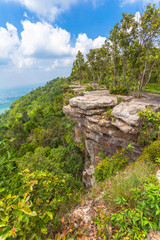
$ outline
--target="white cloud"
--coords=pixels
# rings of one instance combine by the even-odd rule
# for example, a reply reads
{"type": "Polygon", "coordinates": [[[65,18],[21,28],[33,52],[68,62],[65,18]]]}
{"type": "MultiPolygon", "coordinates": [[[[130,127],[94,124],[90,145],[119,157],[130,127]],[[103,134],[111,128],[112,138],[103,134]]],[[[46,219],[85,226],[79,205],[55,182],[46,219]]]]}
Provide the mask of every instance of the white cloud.
{"type": "Polygon", "coordinates": [[[23,55],[28,56],[39,58],[53,58],[63,56],[70,54],[71,50],[70,43],[70,35],[67,31],[57,27],[55,28],[51,25],[47,23],[40,23],[42,22],[32,23],[28,20],[22,22],[23,28],[24,29],[22,33],[21,34],[22,39],[21,40],[21,45],[19,50],[20,50],[23,55]]]}
{"type": "Polygon", "coordinates": [[[76,39],[75,51],[77,52],[79,50],[84,54],[86,54],[90,49],[94,48],[98,48],[102,46],[102,43],[103,45],[106,39],[107,38],[103,37],[99,36],[99,37],[93,40],[88,38],[86,34],[85,33],[83,34],[79,34],[77,40],[76,39]]]}
{"type": "Polygon", "coordinates": [[[18,36],[17,29],[11,24],[7,23],[6,26],[6,28],[0,27],[0,64],[7,63],[8,59],[11,59],[13,57],[14,53],[17,49],[20,43],[18,36]]]}
{"type": "Polygon", "coordinates": [[[41,22],[33,23],[28,20],[24,20],[26,21],[22,21],[23,30],[21,33],[21,38],[18,37],[17,30],[12,24],[7,23],[6,28],[0,28],[0,64],[4,63],[7,64],[12,63],[13,68],[24,69],[28,68],[31,69],[39,69],[50,72],[59,68],[64,69],[71,68],[74,59],[79,49],[84,54],[88,53],[91,48],[98,48],[102,46],[105,42],[106,38],[100,36],[95,39],[88,38],[88,37],[85,33],[79,34],[74,44],[71,44],[71,37],[70,33],[63,29],[58,27],[54,27],[50,24],[45,22],[41,22]]]}
{"type": "Polygon", "coordinates": [[[122,6],[128,4],[132,4],[138,2],[139,2],[144,5],[150,3],[152,4],[156,3],[154,4],[159,4],[159,0],[120,0],[121,7],[122,6]]]}
{"type": "Polygon", "coordinates": [[[16,2],[22,5],[28,9],[28,10],[33,12],[37,14],[38,17],[47,19],[53,22],[58,15],[65,11],[70,9],[71,6],[79,3],[86,2],[90,2],[92,3],[94,7],[96,7],[101,4],[106,0],[2,0],[8,2],[8,1],[12,2],[16,2]]]}

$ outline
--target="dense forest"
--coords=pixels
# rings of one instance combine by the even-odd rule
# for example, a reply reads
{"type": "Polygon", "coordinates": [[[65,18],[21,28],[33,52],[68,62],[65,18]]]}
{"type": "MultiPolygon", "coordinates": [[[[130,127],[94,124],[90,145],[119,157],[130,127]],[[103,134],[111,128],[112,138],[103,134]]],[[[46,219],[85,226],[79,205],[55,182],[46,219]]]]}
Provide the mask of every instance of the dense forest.
{"type": "MultiPolygon", "coordinates": [[[[0,115],[0,239],[24,239],[28,240],[37,239],[61,239],[57,233],[62,231],[63,219],[64,215],[69,212],[81,201],[81,197],[85,191],[82,181],[82,175],[85,154],[84,148],[75,144],[73,128],[75,123],[71,121],[63,114],[62,109],[75,94],[69,85],[79,83],[86,86],[89,91],[97,88],[109,88],[111,93],[128,94],[131,90],[134,95],[140,97],[142,91],[147,87],[148,83],[160,84],[160,72],[159,68],[160,58],[159,44],[160,28],[160,18],[159,9],[149,4],[139,20],[136,20],[132,14],[123,14],[120,24],[116,24],[110,33],[110,37],[101,48],[90,50],[86,57],[79,51],[73,64],[71,76],[67,78],[57,78],[47,83],[44,87],[40,87],[12,103],[9,110],[0,115]]],[[[116,153],[113,157],[103,156],[102,160],[95,170],[96,185],[103,189],[105,201],[110,202],[113,207],[113,217],[108,217],[102,212],[94,219],[100,239],[125,239],[145,239],[149,229],[160,230],[160,211],[159,207],[160,201],[159,195],[160,187],[154,175],[159,166],[160,158],[160,142],[159,137],[160,115],[149,110],[139,113],[144,120],[144,125],[141,134],[142,139],[150,138],[148,142],[143,145],[142,154],[138,160],[137,165],[132,164],[128,171],[131,181],[126,192],[118,192],[119,187],[112,174],[108,174],[109,168],[122,163],[125,150],[116,153]],[[113,231],[112,237],[106,234],[112,225],[113,231]],[[148,124],[153,127],[148,130],[148,124]],[[113,191],[110,186],[113,182],[113,191]],[[116,191],[117,197],[112,193],[116,191]],[[122,223],[119,227],[117,222],[122,223]],[[140,172],[144,172],[143,176],[140,172]]],[[[68,231],[64,234],[62,239],[78,239],[76,233],[72,234],[68,231]]],[[[98,187],[92,191],[99,192],[98,187]]]]}

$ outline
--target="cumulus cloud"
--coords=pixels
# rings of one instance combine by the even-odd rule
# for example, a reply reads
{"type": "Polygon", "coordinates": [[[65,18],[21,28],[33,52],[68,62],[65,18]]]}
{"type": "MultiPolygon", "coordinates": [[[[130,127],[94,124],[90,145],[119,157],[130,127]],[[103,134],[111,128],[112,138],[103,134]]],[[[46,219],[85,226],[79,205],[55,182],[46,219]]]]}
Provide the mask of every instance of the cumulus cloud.
{"type": "Polygon", "coordinates": [[[11,59],[13,57],[14,53],[17,49],[20,43],[18,36],[17,29],[11,24],[7,23],[6,26],[6,28],[0,27],[0,64],[7,63],[8,59],[11,59]]]}
{"type": "Polygon", "coordinates": [[[35,23],[32,23],[28,20],[22,22],[23,28],[24,29],[22,33],[21,34],[21,45],[19,50],[20,50],[23,55],[28,56],[39,58],[50,58],[64,56],[70,54],[71,50],[70,43],[70,33],[69,33],[65,30],[57,27],[55,28],[51,25],[47,23],[43,23],[39,22],[35,23]]]}
{"type": "Polygon", "coordinates": [[[53,22],[58,15],[65,11],[70,9],[71,6],[79,3],[86,2],[90,2],[92,3],[94,7],[96,7],[101,4],[106,0],[2,0],[5,1],[16,2],[26,7],[28,10],[33,12],[37,14],[38,17],[47,19],[53,22]]]}
{"type": "Polygon", "coordinates": [[[86,54],[90,49],[97,48],[101,47],[104,43],[106,39],[107,38],[103,37],[99,36],[99,37],[93,40],[88,38],[86,34],[85,33],[83,34],[79,34],[77,40],[76,39],[75,51],[76,53],[79,49],[83,54],[86,54]]]}
{"type": "Polygon", "coordinates": [[[33,23],[28,20],[24,20],[26,21],[22,21],[23,30],[20,38],[18,37],[17,30],[12,24],[7,23],[6,28],[0,28],[0,61],[1,65],[5,60],[6,63],[12,62],[13,65],[18,68],[27,68],[25,67],[44,69],[44,71],[50,71],[62,66],[64,68],[71,67],[73,61],[79,49],[84,54],[88,53],[91,48],[98,48],[102,46],[105,42],[106,38],[100,36],[95,39],[88,38],[88,37],[85,33],[79,34],[74,44],[71,44],[71,37],[70,33],[63,29],[59,27],[55,27],[49,23],[43,22],[39,22],[33,23]]]}

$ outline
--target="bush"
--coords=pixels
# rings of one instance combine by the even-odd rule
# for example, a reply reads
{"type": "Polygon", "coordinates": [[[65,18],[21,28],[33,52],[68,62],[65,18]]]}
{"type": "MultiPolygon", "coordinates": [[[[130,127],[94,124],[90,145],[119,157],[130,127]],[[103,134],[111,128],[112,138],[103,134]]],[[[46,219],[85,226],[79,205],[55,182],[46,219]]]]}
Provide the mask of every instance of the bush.
{"type": "MultiPolygon", "coordinates": [[[[11,155],[8,153],[0,158],[0,236],[3,240],[16,238],[17,239],[47,239],[50,235],[50,231],[52,232],[52,236],[58,230],[59,232],[61,225],[61,213],[65,214],[78,200],[78,194],[82,188],[82,184],[79,179],[75,177],[71,174],[67,173],[60,168],[58,169],[57,164],[55,171],[50,172],[46,170],[36,171],[30,172],[28,169],[22,170],[18,167],[16,159],[11,159],[11,155]]],[[[40,151],[43,152],[44,156],[49,154],[50,149],[48,148],[42,149],[38,148],[36,154],[40,151]]],[[[79,164],[75,168],[76,174],[79,169],[79,164]]],[[[6,145],[2,143],[0,150],[4,148],[6,145]]],[[[71,150],[75,150],[75,146],[72,146],[71,150]]]]}
{"type": "Polygon", "coordinates": [[[126,166],[129,159],[125,154],[126,153],[125,149],[122,149],[121,152],[119,151],[116,152],[114,156],[110,157],[107,157],[100,162],[98,166],[95,167],[95,170],[94,175],[96,180],[99,181],[103,181],[108,178],[112,176],[118,171],[122,169],[126,166]]]}
{"type": "Polygon", "coordinates": [[[109,91],[110,94],[117,94],[124,95],[128,95],[128,91],[127,87],[126,87],[121,84],[120,85],[115,87],[113,84],[110,84],[109,91]]]}
{"type": "Polygon", "coordinates": [[[160,125],[160,112],[157,112],[151,111],[150,107],[147,107],[146,109],[139,112],[139,116],[143,119],[143,125],[141,129],[140,130],[139,136],[138,140],[141,145],[144,146],[145,146],[156,140],[158,137],[160,125]]]}
{"type": "Polygon", "coordinates": [[[94,88],[91,86],[87,86],[85,89],[85,91],[94,91],[94,88]]]}
{"type": "Polygon", "coordinates": [[[144,178],[142,186],[132,189],[130,199],[123,197],[119,197],[115,198],[117,206],[119,210],[115,213],[112,213],[109,217],[101,210],[98,216],[95,220],[95,222],[99,229],[99,235],[107,238],[108,239],[113,239],[120,240],[124,239],[128,240],[132,239],[137,240],[145,240],[146,236],[150,229],[155,230],[160,230],[160,207],[159,209],[160,203],[160,186],[156,177],[152,176],[151,178],[144,178]]]}
{"type": "Polygon", "coordinates": [[[139,158],[139,160],[143,160],[143,161],[156,163],[157,161],[160,157],[160,140],[158,140],[152,143],[148,146],[146,146],[142,153],[142,154],[139,158]]]}
{"type": "Polygon", "coordinates": [[[147,164],[141,161],[140,162],[138,161],[127,167],[125,171],[120,173],[110,181],[103,196],[104,200],[110,204],[112,208],[115,207],[116,203],[115,200],[117,197],[120,198],[124,198],[128,200],[131,199],[132,192],[132,188],[136,188],[142,185],[142,179],[147,177],[154,173],[153,167],[154,165],[150,163],[147,164]]]}

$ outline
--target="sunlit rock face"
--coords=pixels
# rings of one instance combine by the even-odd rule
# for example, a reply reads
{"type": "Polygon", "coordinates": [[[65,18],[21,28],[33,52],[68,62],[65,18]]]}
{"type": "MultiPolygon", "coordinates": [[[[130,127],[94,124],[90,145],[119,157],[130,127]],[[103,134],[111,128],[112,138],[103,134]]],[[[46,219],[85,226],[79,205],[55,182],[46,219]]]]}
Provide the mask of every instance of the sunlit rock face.
{"type": "Polygon", "coordinates": [[[74,121],[77,123],[74,128],[75,133],[75,137],[77,144],[84,144],[87,151],[89,155],[89,161],[87,157],[83,173],[83,180],[87,188],[94,185],[94,176],[93,178],[94,167],[98,164],[99,160],[99,153],[102,152],[109,156],[113,155],[116,151],[127,147],[128,143],[135,147],[131,154],[131,158],[140,156],[140,150],[137,141],[139,130],[141,126],[142,122],[139,116],[138,117],[138,112],[144,109],[149,105],[153,111],[160,111],[160,99],[154,100],[151,98],[134,99],[133,97],[129,96],[117,96],[109,94],[108,91],[103,90],[101,91],[84,92],[84,96],[75,97],[69,100],[69,105],[63,107],[63,112],[68,116],[70,120],[74,121]]]}

